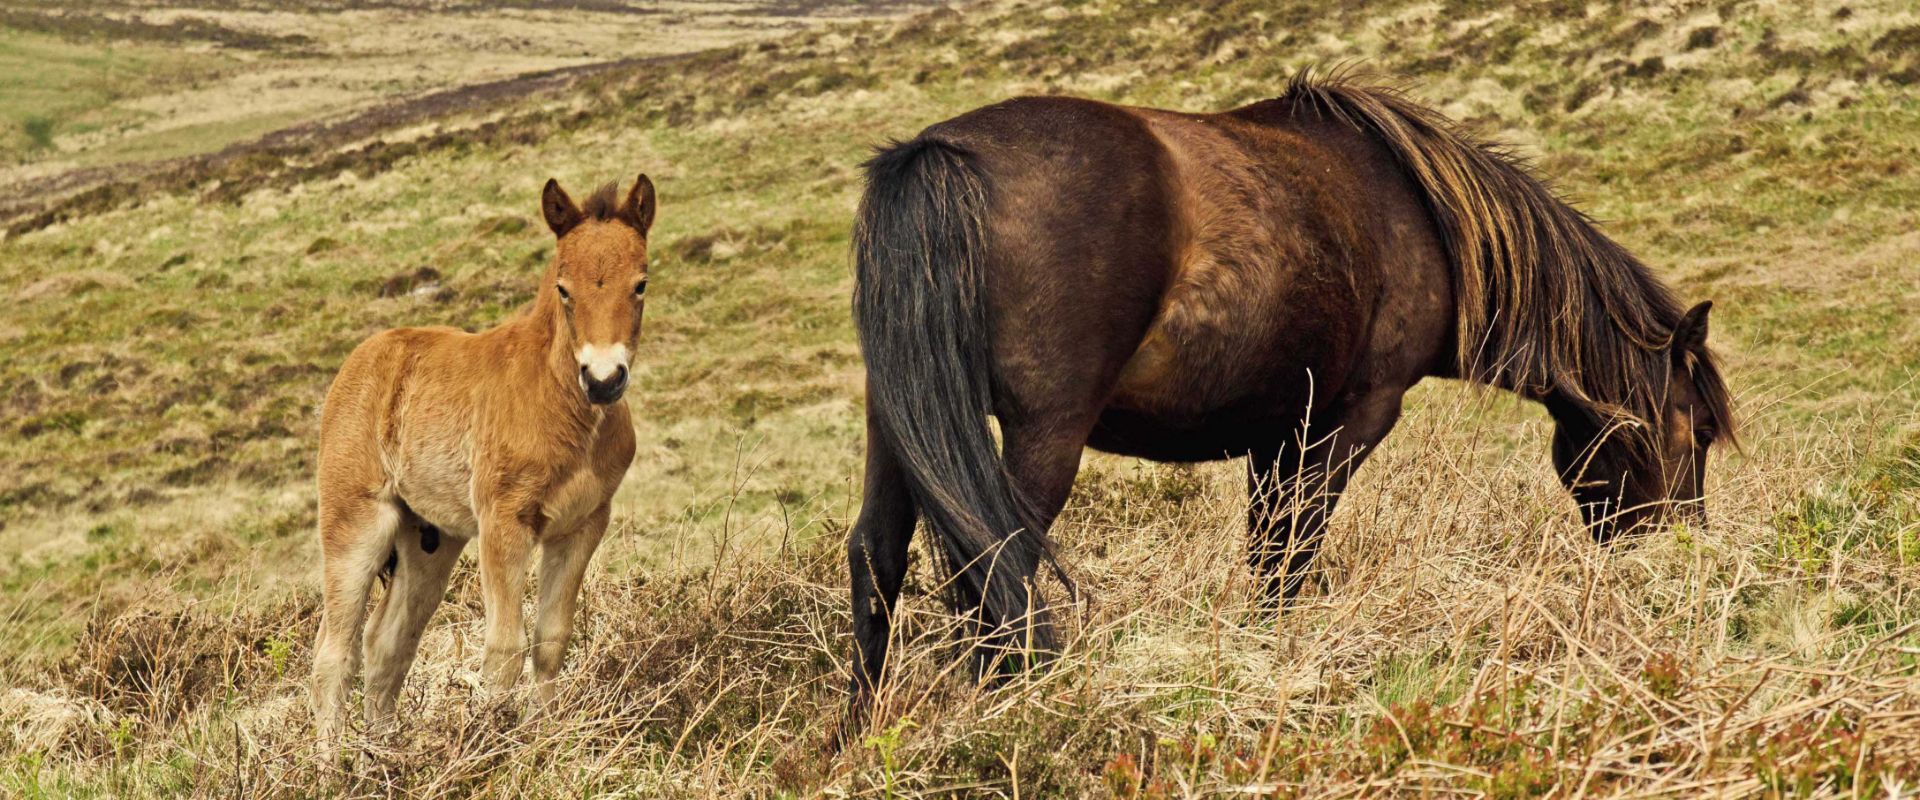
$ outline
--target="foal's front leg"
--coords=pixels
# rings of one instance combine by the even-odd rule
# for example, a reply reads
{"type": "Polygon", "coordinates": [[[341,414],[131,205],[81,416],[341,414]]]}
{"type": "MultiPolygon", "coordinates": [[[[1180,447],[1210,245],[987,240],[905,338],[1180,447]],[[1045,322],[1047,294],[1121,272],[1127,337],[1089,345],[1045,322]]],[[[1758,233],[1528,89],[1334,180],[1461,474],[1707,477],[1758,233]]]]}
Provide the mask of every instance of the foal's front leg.
{"type": "Polygon", "coordinates": [[[528,562],[536,531],[516,512],[494,513],[481,524],[479,558],[485,621],[485,649],[482,672],[486,687],[495,691],[509,690],[517,680],[524,666],[526,647],[522,603],[525,594],[528,562]]]}
{"type": "Polygon", "coordinates": [[[603,504],[586,518],[575,531],[541,541],[540,593],[534,635],[533,662],[539,700],[543,706],[551,701],[557,690],[554,681],[564,662],[564,654],[572,632],[580,590],[590,559],[604,535],[610,516],[610,504],[603,504]]]}

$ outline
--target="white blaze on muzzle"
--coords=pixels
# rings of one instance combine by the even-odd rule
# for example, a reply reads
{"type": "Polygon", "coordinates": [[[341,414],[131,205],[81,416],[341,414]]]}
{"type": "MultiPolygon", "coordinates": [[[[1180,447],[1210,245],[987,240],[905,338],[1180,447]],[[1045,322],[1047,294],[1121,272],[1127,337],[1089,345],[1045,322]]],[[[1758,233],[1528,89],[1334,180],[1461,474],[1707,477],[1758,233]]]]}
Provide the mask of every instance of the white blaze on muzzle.
{"type": "Polygon", "coordinates": [[[626,344],[600,345],[587,344],[581,347],[576,354],[577,361],[587,376],[596,381],[604,381],[611,380],[628,364],[629,354],[626,344]]]}

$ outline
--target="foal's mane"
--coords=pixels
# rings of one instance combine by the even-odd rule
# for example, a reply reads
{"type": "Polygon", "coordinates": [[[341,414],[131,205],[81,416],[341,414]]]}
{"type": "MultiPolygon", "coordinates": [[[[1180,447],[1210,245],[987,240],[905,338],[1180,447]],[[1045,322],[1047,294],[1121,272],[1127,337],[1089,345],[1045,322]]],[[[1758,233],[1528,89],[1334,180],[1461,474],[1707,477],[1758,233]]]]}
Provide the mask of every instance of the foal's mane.
{"type": "MultiPolygon", "coordinates": [[[[1382,140],[1422,190],[1449,255],[1456,281],[1460,376],[1502,386],[1535,398],[1558,392],[1604,427],[1625,422],[1650,437],[1665,405],[1660,395],[1673,369],[1667,347],[1684,312],[1667,288],[1633,255],[1599,231],[1588,216],[1564,202],[1513,153],[1470,136],[1439,114],[1394,89],[1356,85],[1341,76],[1320,77],[1304,71],[1295,76],[1281,100],[1294,110],[1328,114],[1382,140]]],[[[1693,379],[1716,421],[1717,437],[1728,438],[1734,429],[1728,394],[1713,357],[1703,351],[1691,360],[1693,379]]]]}
{"type": "Polygon", "coordinates": [[[612,221],[617,219],[620,205],[617,182],[608,182],[597,188],[584,202],[581,206],[582,217],[599,221],[612,221]]]}

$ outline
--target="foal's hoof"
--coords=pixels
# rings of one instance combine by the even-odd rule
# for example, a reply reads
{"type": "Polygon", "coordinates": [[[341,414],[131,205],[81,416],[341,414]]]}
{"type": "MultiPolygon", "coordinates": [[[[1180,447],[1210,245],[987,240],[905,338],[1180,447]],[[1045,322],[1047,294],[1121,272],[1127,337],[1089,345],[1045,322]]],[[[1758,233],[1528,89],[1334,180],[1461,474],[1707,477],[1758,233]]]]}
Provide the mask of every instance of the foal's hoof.
{"type": "Polygon", "coordinates": [[[460,669],[448,676],[447,681],[449,688],[457,691],[462,690],[470,701],[477,702],[483,702],[494,694],[489,688],[483,675],[478,671],[466,669],[460,669]]]}

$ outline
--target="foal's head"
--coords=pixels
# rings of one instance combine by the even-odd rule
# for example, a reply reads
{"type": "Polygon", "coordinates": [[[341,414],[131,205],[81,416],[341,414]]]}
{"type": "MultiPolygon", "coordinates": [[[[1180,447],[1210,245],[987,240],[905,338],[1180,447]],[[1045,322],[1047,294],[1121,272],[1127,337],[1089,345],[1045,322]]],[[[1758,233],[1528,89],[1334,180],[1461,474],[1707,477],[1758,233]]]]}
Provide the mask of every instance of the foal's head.
{"type": "Polygon", "coordinates": [[[1704,477],[1709,447],[1733,434],[1728,392],[1706,347],[1710,302],[1704,302],[1689,310],[1675,326],[1666,349],[1664,377],[1652,398],[1657,407],[1646,424],[1652,429],[1606,430],[1573,416],[1561,419],[1553,441],[1553,459],[1579,505],[1593,536],[1602,541],[1646,525],[1670,521],[1705,522],[1704,477]]]}
{"type": "Polygon", "coordinates": [[[542,203],[545,220],[557,238],[556,259],[540,292],[552,292],[561,310],[559,335],[575,359],[579,384],[589,402],[606,405],[620,399],[627,385],[631,360],[640,330],[648,272],[647,235],[655,215],[655,189],[647,176],[641,175],[624,197],[616,199],[616,185],[609,183],[589,198],[583,210],[577,206],[555,180],[547,181],[542,203]]]}

